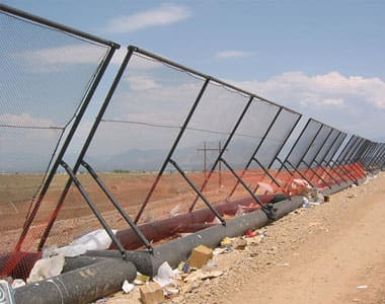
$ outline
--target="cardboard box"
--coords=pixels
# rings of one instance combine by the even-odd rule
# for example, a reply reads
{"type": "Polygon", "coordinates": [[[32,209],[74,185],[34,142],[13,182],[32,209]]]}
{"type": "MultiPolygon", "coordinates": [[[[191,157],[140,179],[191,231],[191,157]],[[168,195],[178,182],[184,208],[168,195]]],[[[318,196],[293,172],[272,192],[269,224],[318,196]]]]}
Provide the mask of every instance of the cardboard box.
{"type": "Polygon", "coordinates": [[[213,256],[213,250],[203,245],[201,245],[195,248],[194,248],[188,262],[190,266],[196,268],[200,268],[207,264],[207,263],[213,256]]]}
{"type": "Polygon", "coordinates": [[[159,284],[155,282],[148,282],[148,283],[140,287],[140,298],[143,304],[158,304],[164,302],[165,300],[164,296],[163,291],[159,284]]]}

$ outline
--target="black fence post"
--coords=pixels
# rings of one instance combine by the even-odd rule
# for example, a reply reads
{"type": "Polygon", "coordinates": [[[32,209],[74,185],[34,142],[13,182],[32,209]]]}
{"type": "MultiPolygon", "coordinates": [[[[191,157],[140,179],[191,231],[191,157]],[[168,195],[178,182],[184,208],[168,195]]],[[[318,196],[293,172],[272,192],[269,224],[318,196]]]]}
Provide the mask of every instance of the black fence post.
{"type": "Polygon", "coordinates": [[[111,47],[104,60],[101,64],[98,71],[85,96],[84,96],[82,104],[77,114],[65,140],[57,156],[55,161],[52,166],[42,187],[34,205],[25,222],[20,236],[15,248],[16,252],[20,250],[23,242],[40,208],[42,202],[50,186],[58,168],[68,148],[90,102],[105,72],[107,67],[109,64],[117,46],[113,45],[115,46],[111,47]]]}
{"type": "MultiPolygon", "coordinates": [[[[282,108],[279,108],[273,119],[262,137],[256,148],[252,154],[245,167],[241,173],[240,178],[243,178],[248,168],[249,168],[255,157],[255,156],[264,142],[269,133],[271,129],[275,123],[282,110],[282,108]]],[[[228,198],[230,198],[236,190],[239,184],[239,181],[237,180],[234,186],[227,197],[228,198]]]]}
{"type": "MultiPolygon", "coordinates": [[[[118,71],[107,95],[101,107],[93,124],[85,142],[79,154],[73,169],[74,174],[77,174],[78,170],[85,155],[92,141],[101,121],[103,116],[114,93],[117,87],[127,65],[132,55],[134,50],[134,49],[130,47],[118,71]]],[[[42,249],[46,241],[59,213],[72,184],[72,180],[68,179],[64,189],[61,194],[55,209],[52,214],[49,222],[46,227],[38,246],[39,250],[42,249]]]]}
{"type": "Polygon", "coordinates": [[[135,218],[135,223],[139,223],[138,222],[154,192],[166,168],[172,157],[174,152],[186,129],[205,91],[210,81],[210,78],[206,78],[204,83],[199,93],[194,102],[194,103],[183,124],[180,131],[177,136],[160,170],[145,199],[140,209],[135,218]]]}
{"type": "MultiPolygon", "coordinates": [[[[253,101],[254,97],[252,96],[251,96],[248,101],[245,107],[239,117],[226,141],[220,152],[219,150],[218,156],[211,167],[209,172],[203,183],[200,188],[200,192],[203,192],[209,181],[215,169],[219,163],[223,156],[235,133],[253,101]]],[[[197,202],[199,197],[197,195],[189,209],[190,213],[194,208],[197,202]]]]}

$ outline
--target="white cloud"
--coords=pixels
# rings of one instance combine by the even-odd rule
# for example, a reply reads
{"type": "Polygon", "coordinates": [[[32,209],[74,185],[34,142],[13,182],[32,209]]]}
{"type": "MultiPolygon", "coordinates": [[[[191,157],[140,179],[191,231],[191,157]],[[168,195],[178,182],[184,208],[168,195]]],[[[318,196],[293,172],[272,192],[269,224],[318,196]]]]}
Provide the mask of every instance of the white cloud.
{"type": "Polygon", "coordinates": [[[61,70],[65,66],[79,64],[95,64],[99,62],[105,54],[106,50],[104,47],[99,47],[92,45],[73,44],[57,47],[25,51],[15,54],[15,57],[24,61],[29,71],[40,72],[48,72],[61,70]]]}
{"type": "Polygon", "coordinates": [[[148,90],[153,89],[160,88],[160,86],[155,80],[150,77],[144,76],[129,76],[127,79],[129,83],[132,90],[135,91],[148,90]]]}
{"type": "Polygon", "coordinates": [[[302,72],[289,72],[278,75],[262,81],[255,80],[236,82],[235,84],[268,99],[287,106],[304,114],[307,116],[311,116],[331,125],[346,131],[357,133],[370,138],[375,138],[380,136],[383,132],[380,122],[385,118],[385,81],[376,77],[367,78],[360,76],[347,76],[335,71],[324,74],[310,76],[302,72]]]}
{"type": "Polygon", "coordinates": [[[281,102],[296,104],[309,107],[340,107],[347,106],[353,102],[357,102],[381,109],[385,109],[385,82],[379,78],[366,78],[359,76],[345,76],[338,72],[334,71],[329,73],[321,75],[309,76],[302,72],[288,72],[271,78],[264,81],[251,80],[251,81],[238,82],[237,84],[259,94],[259,95],[281,102]]]}
{"type": "Polygon", "coordinates": [[[190,17],[191,13],[188,8],[178,5],[163,5],[159,7],[151,10],[150,10],[134,14],[127,16],[121,16],[113,19],[107,24],[106,31],[114,33],[127,33],[136,31],[151,27],[159,26],[163,26],[173,24],[184,20],[190,17]]]}
{"type": "Polygon", "coordinates": [[[225,59],[242,58],[249,57],[253,54],[252,53],[244,51],[236,50],[228,50],[224,51],[221,51],[216,53],[215,56],[217,59],[225,59]]]}
{"type": "Polygon", "coordinates": [[[13,126],[30,127],[40,127],[47,128],[55,126],[55,124],[52,120],[44,118],[33,117],[28,113],[14,114],[6,113],[1,115],[0,116],[0,123],[7,125],[13,126]]]}
{"type": "MultiPolygon", "coordinates": [[[[26,69],[31,72],[50,72],[59,71],[69,65],[88,64],[95,64],[99,62],[106,53],[106,49],[97,47],[94,45],[67,45],[65,46],[24,51],[13,55],[17,60],[23,60],[26,69]]],[[[163,65],[159,62],[144,58],[145,56],[133,56],[129,62],[129,66],[131,69],[144,70],[148,70],[161,67],[163,65]]],[[[127,47],[122,47],[116,50],[111,60],[111,64],[120,65],[123,61],[127,53],[127,47]]]]}

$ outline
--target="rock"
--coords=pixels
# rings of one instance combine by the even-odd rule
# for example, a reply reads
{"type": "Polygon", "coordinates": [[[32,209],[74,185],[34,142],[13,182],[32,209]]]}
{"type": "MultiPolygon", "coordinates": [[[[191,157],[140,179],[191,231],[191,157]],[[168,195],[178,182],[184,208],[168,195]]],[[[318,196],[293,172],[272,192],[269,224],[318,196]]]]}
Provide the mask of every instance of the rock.
{"type": "Polygon", "coordinates": [[[204,271],[198,270],[192,273],[183,280],[186,282],[192,282],[200,280],[204,280],[209,279],[216,278],[223,275],[223,271],[216,270],[208,271],[204,271]]]}
{"type": "Polygon", "coordinates": [[[252,238],[248,238],[246,239],[247,241],[247,245],[256,245],[260,244],[265,237],[264,235],[257,235],[257,236],[252,238]]]}
{"type": "Polygon", "coordinates": [[[248,243],[247,240],[243,239],[239,238],[241,239],[235,239],[232,244],[233,248],[239,250],[244,250],[246,247],[248,243]]]}
{"type": "Polygon", "coordinates": [[[177,295],[180,291],[178,288],[170,286],[166,286],[163,290],[164,290],[164,292],[168,297],[177,295]]]}
{"type": "Polygon", "coordinates": [[[186,293],[190,293],[196,289],[199,288],[202,283],[203,282],[199,280],[197,281],[188,282],[184,287],[184,292],[186,293]]]}

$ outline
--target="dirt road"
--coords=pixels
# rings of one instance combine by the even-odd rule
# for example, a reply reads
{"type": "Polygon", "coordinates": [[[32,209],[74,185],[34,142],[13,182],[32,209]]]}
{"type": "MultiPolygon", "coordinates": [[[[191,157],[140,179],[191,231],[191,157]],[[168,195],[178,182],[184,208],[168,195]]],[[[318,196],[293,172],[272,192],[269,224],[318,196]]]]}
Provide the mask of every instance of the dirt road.
{"type": "Polygon", "coordinates": [[[333,196],[330,203],[308,209],[303,209],[286,217],[267,228],[264,242],[245,251],[232,253],[218,257],[217,267],[225,271],[224,276],[204,283],[194,291],[181,297],[176,302],[193,303],[267,303],[273,304],[294,303],[298,304],[319,303],[333,304],[354,303],[376,304],[385,303],[385,176],[384,174],[362,186],[349,189],[333,196]]]}
{"type": "MultiPolygon", "coordinates": [[[[244,250],[237,250],[216,256],[209,267],[223,272],[222,276],[210,280],[198,281],[190,288],[167,302],[171,303],[208,304],[252,303],[259,304],[284,304],[288,303],[303,304],[343,304],[348,303],[385,304],[385,173],[361,186],[351,188],[332,196],[331,202],[305,209],[299,209],[269,226],[259,231],[264,237],[262,241],[251,244],[244,250]]],[[[128,296],[116,295],[103,303],[140,303],[138,289],[128,296]]]]}

